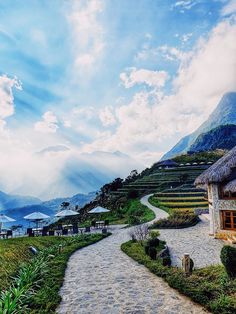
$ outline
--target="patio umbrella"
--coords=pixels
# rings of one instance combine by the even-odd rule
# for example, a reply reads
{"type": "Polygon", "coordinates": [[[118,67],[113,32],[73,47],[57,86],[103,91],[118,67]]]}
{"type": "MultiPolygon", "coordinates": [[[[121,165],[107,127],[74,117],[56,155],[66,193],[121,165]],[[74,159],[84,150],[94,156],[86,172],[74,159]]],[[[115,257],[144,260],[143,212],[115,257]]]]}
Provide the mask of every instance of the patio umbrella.
{"type": "Polygon", "coordinates": [[[100,206],[99,206],[95,208],[94,208],[87,213],[94,214],[98,214],[110,212],[111,211],[107,209],[100,206]]]}
{"type": "Polygon", "coordinates": [[[50,218],[51,217],[47,215],[40,212],[34,212],[30,214],[25,216],[24,219],[30,220],[35,222],[36,224],[36,228],[38,228],[38,225],[39,221],[43,221],[42,220],[50,218]]]}
{"type": "Polygon", "coordinates": [[[0,232],[1,232],[3,225],[3,223],[12,222],[16,220],[14,219],[9,217],[3,214],[0,214],[0,232]]]}
{"type": "Polygon", "coordinates": [[[54,216],[58,217],[64,217],[78,215],[79,213],[79,212],[68,209],[64,209],[66,210],[63,210],[59,212],[54,216]]]}

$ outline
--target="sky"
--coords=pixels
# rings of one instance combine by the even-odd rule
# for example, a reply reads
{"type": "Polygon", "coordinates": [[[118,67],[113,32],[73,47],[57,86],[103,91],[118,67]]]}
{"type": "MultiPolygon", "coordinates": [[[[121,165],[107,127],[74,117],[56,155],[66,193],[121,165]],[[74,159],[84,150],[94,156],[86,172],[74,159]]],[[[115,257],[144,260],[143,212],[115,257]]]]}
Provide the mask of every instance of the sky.
{"type": "Polygon", "coordinates": [[[0,0],[0,164],[1,178],[0,187],[12,192],[26,177],[33,174],[40,180],[46,180],[42,173],[52,174],[57,172],[71,153],[75,156],[100,151],[112,153],[118,151],[130,156],[146,167],[155,162],[182,137],[194,131],[209,116],[225,92],[236,90],[236,0],[61,0],[0,0]],[[53,159],[38,159],[36,153],[48,148],[51,152],[55,147],[53,159]]]}

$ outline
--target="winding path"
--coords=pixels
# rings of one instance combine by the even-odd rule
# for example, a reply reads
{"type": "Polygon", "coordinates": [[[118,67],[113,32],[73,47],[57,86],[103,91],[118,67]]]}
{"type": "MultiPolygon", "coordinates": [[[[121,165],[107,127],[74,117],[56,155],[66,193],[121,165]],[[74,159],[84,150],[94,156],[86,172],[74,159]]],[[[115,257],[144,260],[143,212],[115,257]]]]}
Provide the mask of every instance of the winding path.
{"type": "MultiPolygon", "coordinates": [[[[220,264],[220,251],[224,244],[223,240],[218,240],[213,238],[209,236],[209,222],[204,216],[200,215],[200,222],[196,225],[192,227],[188,228],[180,229],[160,229],[160,235],[161,233],[160,239],[165,240],[170,250],[172,262],[173,265],[180,266],[181,264],[181,257],[183,257],[184,253],[189,253],[194,262],[195,267],[199,268],[213,264],[220,264]]],[[[148,201],[149,195],[141,199],[142,204],[146,205],[151,209],[155,211],[156,219],[168,217],[168,214],[164,211],[151,205],[148,201]]]]}
{"type": "MultiPolygon", "coordinates": [[[[63,286],[62,287],[60,293],[62,300],[57,312],[63,314],[155,314],[159,313],[164,314],[201,314],[206,313],[202,307],[196,304],[170,287],[160,278],[151,273],[143,266],[134,261],[121,251],[120,245],[130,239],[129,233],[130,228],[126,229],[114,228],[111,236],[91,246],[79,250],[72,255],[68,263],[63,286]]],[[[158,217],[167,213],[153,207],[149,204],[158,217]]],[[[146,203],[148,197],[142,198],[142,203],[146,203]]]]}

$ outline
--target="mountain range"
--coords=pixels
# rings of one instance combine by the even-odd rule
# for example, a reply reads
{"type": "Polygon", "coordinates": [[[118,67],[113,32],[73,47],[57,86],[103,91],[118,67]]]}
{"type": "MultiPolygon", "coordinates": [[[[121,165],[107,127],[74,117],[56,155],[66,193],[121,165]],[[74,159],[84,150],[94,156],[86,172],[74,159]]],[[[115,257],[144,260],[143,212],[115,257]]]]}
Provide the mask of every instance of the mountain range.
{"type": "Polygon", "coordinates": [[[234,125],[236,125],[236,92],[229,92],[224,95],[220,101],[216,108],[205,122],[194,132],[184,137],[169,151],[162,157],[162,160],[168,159],[180,155],[189,151],[195,151],[210,150],[218,148],[221,149],[227,148],[230,149],[236,145],[235,134],[235,130],[234,125]],[[224,136],[228,136],[227,140],[223,140],[224,136]]]}
{"type": "Polygon", "coordinates": [[[54,217],[55,213],[59,210],[62,202],[69,202],[72,207],[76,205],[82,207],[94,199],[97,193],[93,192],[86,194],[77,194],[71,197],[63,198],[58,198],[43,202],[39,199],[32,197],[28,197],[16,195],[10,195],[0,191],[0,197],[1,213],[5,214],[10,217],[17,221],[12,224],[17,224],[28,225],[27,221],[23,217],[35,211],[39,211],[52,217],[54,217]]]}

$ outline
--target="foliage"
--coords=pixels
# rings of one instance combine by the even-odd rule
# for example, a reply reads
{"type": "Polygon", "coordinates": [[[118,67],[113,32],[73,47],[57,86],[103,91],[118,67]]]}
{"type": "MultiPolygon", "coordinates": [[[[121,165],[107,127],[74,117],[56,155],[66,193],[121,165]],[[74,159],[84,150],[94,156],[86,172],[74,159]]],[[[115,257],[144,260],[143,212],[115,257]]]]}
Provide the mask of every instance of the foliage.
{"type": "Polygon", "coordinates": [[[164,267],[161,259],[151,260],[151,258],[145,254],[144,247],[138,242],[129,241],[123,244],[121,248],[128,255],[141,264],[145,265],[152,272],[158,276],[162,277],[172,287],[189,297],[194,301],[199,303],[215,314],[232,314],[236,313],[236,279],[229,279],[224,270],[224,266],[210,266],[205,268],[194,270],[192,275],[188,277],[185,276],[182,270],[174,267],[164,267]]]}
{"type": "MultiPolygon", "coordinates": [[[[13,314],[28,313],[28,308],[30,309],[30,313],[54,313],[56,307],[60,301],[60,297],[58,294],[60,287],[63,281],[64,273],[69,256],[76,250],[85,246],[93,243],[105,237],[105,235],[97,234],[93,235],[87,235],[71,237],[44,237],[44,242],[48,241],[48,247],[43,248],[38,255],[33,258],[31,257],[28,262],[23,264],[15,277],[11,282],[11,286],[2,293],[0,299],[0,313],[13,314]],[[61,254],[58,253],[60,245],[62,245],[63,249],[61,254]]],[[[21,241],[15,241],[20,247],[21,241]]],[[[13,240],[24,240],[19,238],[13,240]]]]}
{"type": "Polygon", "coordinates": [[[225,152],[221,150],[218,150],[214,151],[208,151],[195,153],[183,154],[173,158],[174,161],[178,163],[185,163],[202,162],[207,162],[211,161],[214,162],[221,158],[224,154],[225,152]]]}
{"type": "Polygon", "coordinates": [[[149,231],[149,235],[151,239],[155,239],[159,237],[160,236],[160,232],[157,230],[151,230],[153,231],[149,231]]]}
{"type": "Polygon", "coordinates": [[[223,264],[228,275],[229,276],[233,278],[236,278],[236,248],[229,246],[224,246],[221,251],[221,255],[220,256],[222,264],[223,264]]]}
{"type": "Polygon", "coordinates": [[[196,214],[183,212],[172,212],[168,218],[166,218],[160,219],[156,221],[149,227],[150,229],[169,228],[177,229],[180,228],[184,228],[196,225],[200,220],[198,216],[196,214]]]}
{"type": "Polygon", "coordinates": [[[142,242],[148,238],[149,234],[148,225],[146,224],[142,224],[135,227],[133,227],[129,233],[130,236],[133,241],[140,241],[142,242]]]}

